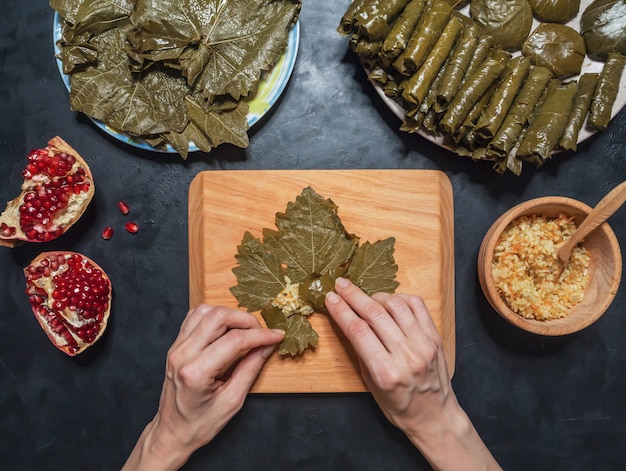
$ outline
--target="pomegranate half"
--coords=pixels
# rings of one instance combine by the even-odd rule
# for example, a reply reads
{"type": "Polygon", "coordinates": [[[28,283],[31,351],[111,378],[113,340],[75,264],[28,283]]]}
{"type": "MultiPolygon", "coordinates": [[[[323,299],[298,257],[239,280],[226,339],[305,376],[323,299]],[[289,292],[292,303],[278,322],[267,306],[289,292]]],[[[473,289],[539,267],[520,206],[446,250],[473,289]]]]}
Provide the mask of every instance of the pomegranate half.
{"type": "Polygon", "coordinates": [[[22,173],[23,179],[20,195],[8,202],[5,210],[0,215],[0,246],[14,247],[22,242],[47,242],[60,236],[81,217],[92,198],[95,190],[92,174],[87,164],[79,154],[58,136],[51,139],[46,148],[34,150],[28,155],[28,163],[22,173]]]}
{"type": "Polygon", "coordinates": [[[70,356],[75,356],[96,342],[105,331],[110,313],[112,288],[110,280],[102,268],[86,256],[76,252],[41,252],[24,270],[26,281],[26,289],[33,312],[42,328],[56,347],[70,356]]]}

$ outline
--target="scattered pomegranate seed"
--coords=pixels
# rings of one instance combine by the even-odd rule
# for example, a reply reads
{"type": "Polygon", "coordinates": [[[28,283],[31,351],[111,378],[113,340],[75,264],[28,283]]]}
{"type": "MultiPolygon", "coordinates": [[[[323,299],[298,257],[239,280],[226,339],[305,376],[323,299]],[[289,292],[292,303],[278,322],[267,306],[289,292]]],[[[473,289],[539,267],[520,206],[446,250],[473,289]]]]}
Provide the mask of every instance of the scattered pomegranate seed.
{"type": "Polygon", "coordinates": [[[125,225],[126,230],[130,233],[134,234],[138,232],[139,228],[138,224],[134,222],[127,222],[125,225]]]}
{"type": "Polygon", "coordinates": [[[129,213],[130,211],[130,209],[128,205],[123,201],[119,201],[118,203],[118,207],[121,213],[121,214],[125,215],[129,213]]]}
{"type": "Polygon", "coordinates": [[[108,226],[106,226],[103,230],[101,234],[102,238],[106,240],[110,240],[114,233],[114,229],[112,227],[108,226]]]}

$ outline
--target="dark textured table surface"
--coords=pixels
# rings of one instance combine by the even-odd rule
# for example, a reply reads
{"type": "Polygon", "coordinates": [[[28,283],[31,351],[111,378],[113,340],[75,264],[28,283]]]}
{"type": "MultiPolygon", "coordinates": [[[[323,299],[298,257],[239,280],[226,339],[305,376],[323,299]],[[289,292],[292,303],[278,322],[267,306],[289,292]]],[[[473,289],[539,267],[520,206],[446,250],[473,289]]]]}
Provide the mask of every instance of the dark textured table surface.
{"type": "MultiPolygon", "coordinates": [[[[486,443],[506,470],[626,470],[626,319],[626,287],[622,286],[606,315],[586,330],[565,338],[540,338],[514,330],[488,306],[476,277],[476,257],[483,235],[501,212],[528,198],[556,194],[574,197],[592,205],[626,177],[626,111],[622,111],[605,132],[586,141],[575,154],[559,155],[538,171],[528,170],[520,177],[495,175],[488,165],[475,164],[435,146],[423,138],[398,131],[399,121],[373,92],[345,40],[334,31],[345,6],[345,1],[305,2],[301,16],[301,40],[295,71],[278,107],[251,134],[250,148],[221,147],[207,155],[193,155],[188,159],[143,152],[113,140],[69,108],[67,94],[52,56],[52,10],[44,0],[0,1],[0,201],[9,200],[18,194],[26,153],[59,134],[88,159],[98,186],[94,200],[78,226],[44,248],[79,250],[103,265],[114,285],[113,313],[106,335],[83,356],[72,359],[52,347],[32,315],[24,289],[22,269],[44,247],[28,245],[0,251],[0,469],[36,470],[116,469],[121,466],[142,429],[155,413],[162,381],[165,355],[188,308],[187,186],[198,172],[219,169],[294,169],[391,168],[442,169],[452,182],[455,208],[456,371],[452,381],[457,395],[486,443]],[[133,237],[120,228],[125,220],[115,207],[118,200],[126,200],[142,230],[133,237]],[[99,233],[106,224],[119,228],[112,240],[104,241],[99,233]]],[[[430,467],[399,431],[389,425],[368,394],[299,395],[257,395],[249,397],[243,409],[212,443],[196,453],[184,469],[243,470],[261,469],[406,470],[430,467]]],[[[622,245],[626,247],[626,213],[623,208],[609,220],[622,245]]]]}

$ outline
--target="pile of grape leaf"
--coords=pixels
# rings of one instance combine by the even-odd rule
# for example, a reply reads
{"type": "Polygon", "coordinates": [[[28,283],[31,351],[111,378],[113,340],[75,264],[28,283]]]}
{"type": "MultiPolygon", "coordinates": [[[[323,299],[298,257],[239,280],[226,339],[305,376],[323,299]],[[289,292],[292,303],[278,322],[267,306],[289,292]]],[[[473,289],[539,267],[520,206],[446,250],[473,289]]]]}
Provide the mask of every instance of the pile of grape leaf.
{"type": "Polygon", "coordinates": [[[243,148],[249,146],[246,97],[255,94],[263,71],[269,70],[280,58],[287,46],[289,30],[297,22],[302,0],[115,0],[111,1],[51,0],[50,5],[62,18],[62,36],[58,44],[64,73],[70,76],[70,107],[109,125],[113,129],[143,139],[154,147],[164,147],[168,142],[183,158],[187,157],[190,141],[205,153],[222,143],[230,143],[243,148]]]}
{"type": "Polygon", "coordinates": [[[366,242],[361,244],[358,237],[346,231],[337,213],[338,208],[332,200],[322,197],[310,187],[306,187],[294,202],[288,202],[285,213],[277,213],[275,219],[277,230],[264,228],[260,239],[246,231],[235,255],[238,266],[233,268],[238,284],[230,289],[241,307],[245,307],[251,312],[259,310],[268,327],[282,329],[287,333],[279,348],[279,355],[300,355],[306,348],[317,346],[318,336],[306,315],[296,312],[286,314],[272,303],[287,285],[287,280],[292,284],[298,284],[298,298],[317,312],[325,312],[324,298],[327,292],[333,290],[335,278],[342,276],[350,280],[368,294],[379,292],[394,292],[399,284],[395,279],[398,268],[393,258],[395,238],[391,237],[374,243],[366,242]]]}

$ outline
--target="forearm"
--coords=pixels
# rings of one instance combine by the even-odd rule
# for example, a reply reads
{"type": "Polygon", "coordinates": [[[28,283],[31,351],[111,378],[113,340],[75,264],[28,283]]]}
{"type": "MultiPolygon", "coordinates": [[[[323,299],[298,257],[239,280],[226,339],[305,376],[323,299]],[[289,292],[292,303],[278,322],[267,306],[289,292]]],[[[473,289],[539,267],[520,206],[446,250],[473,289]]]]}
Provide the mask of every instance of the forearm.
{"type": "Polygon", "coordinates": [[[182,449],[173,446],[169,446],[168,441],[164,440],[157,429],[158,416],[148,424],[140,436],[135,446],[121,471],[176,471],[186,462],[190,455],[182,449]]]}
{"type": "Polygon", "coordinates": [[[445,409],[440,421],[436,425],[424,430],[407,431],[407,436],[421,452],[435,470],[444,471],[462,469],[466,471],[490,470],[498,470],[502,469],[484,443],[466,414],[454,399],[445,409]]]}

